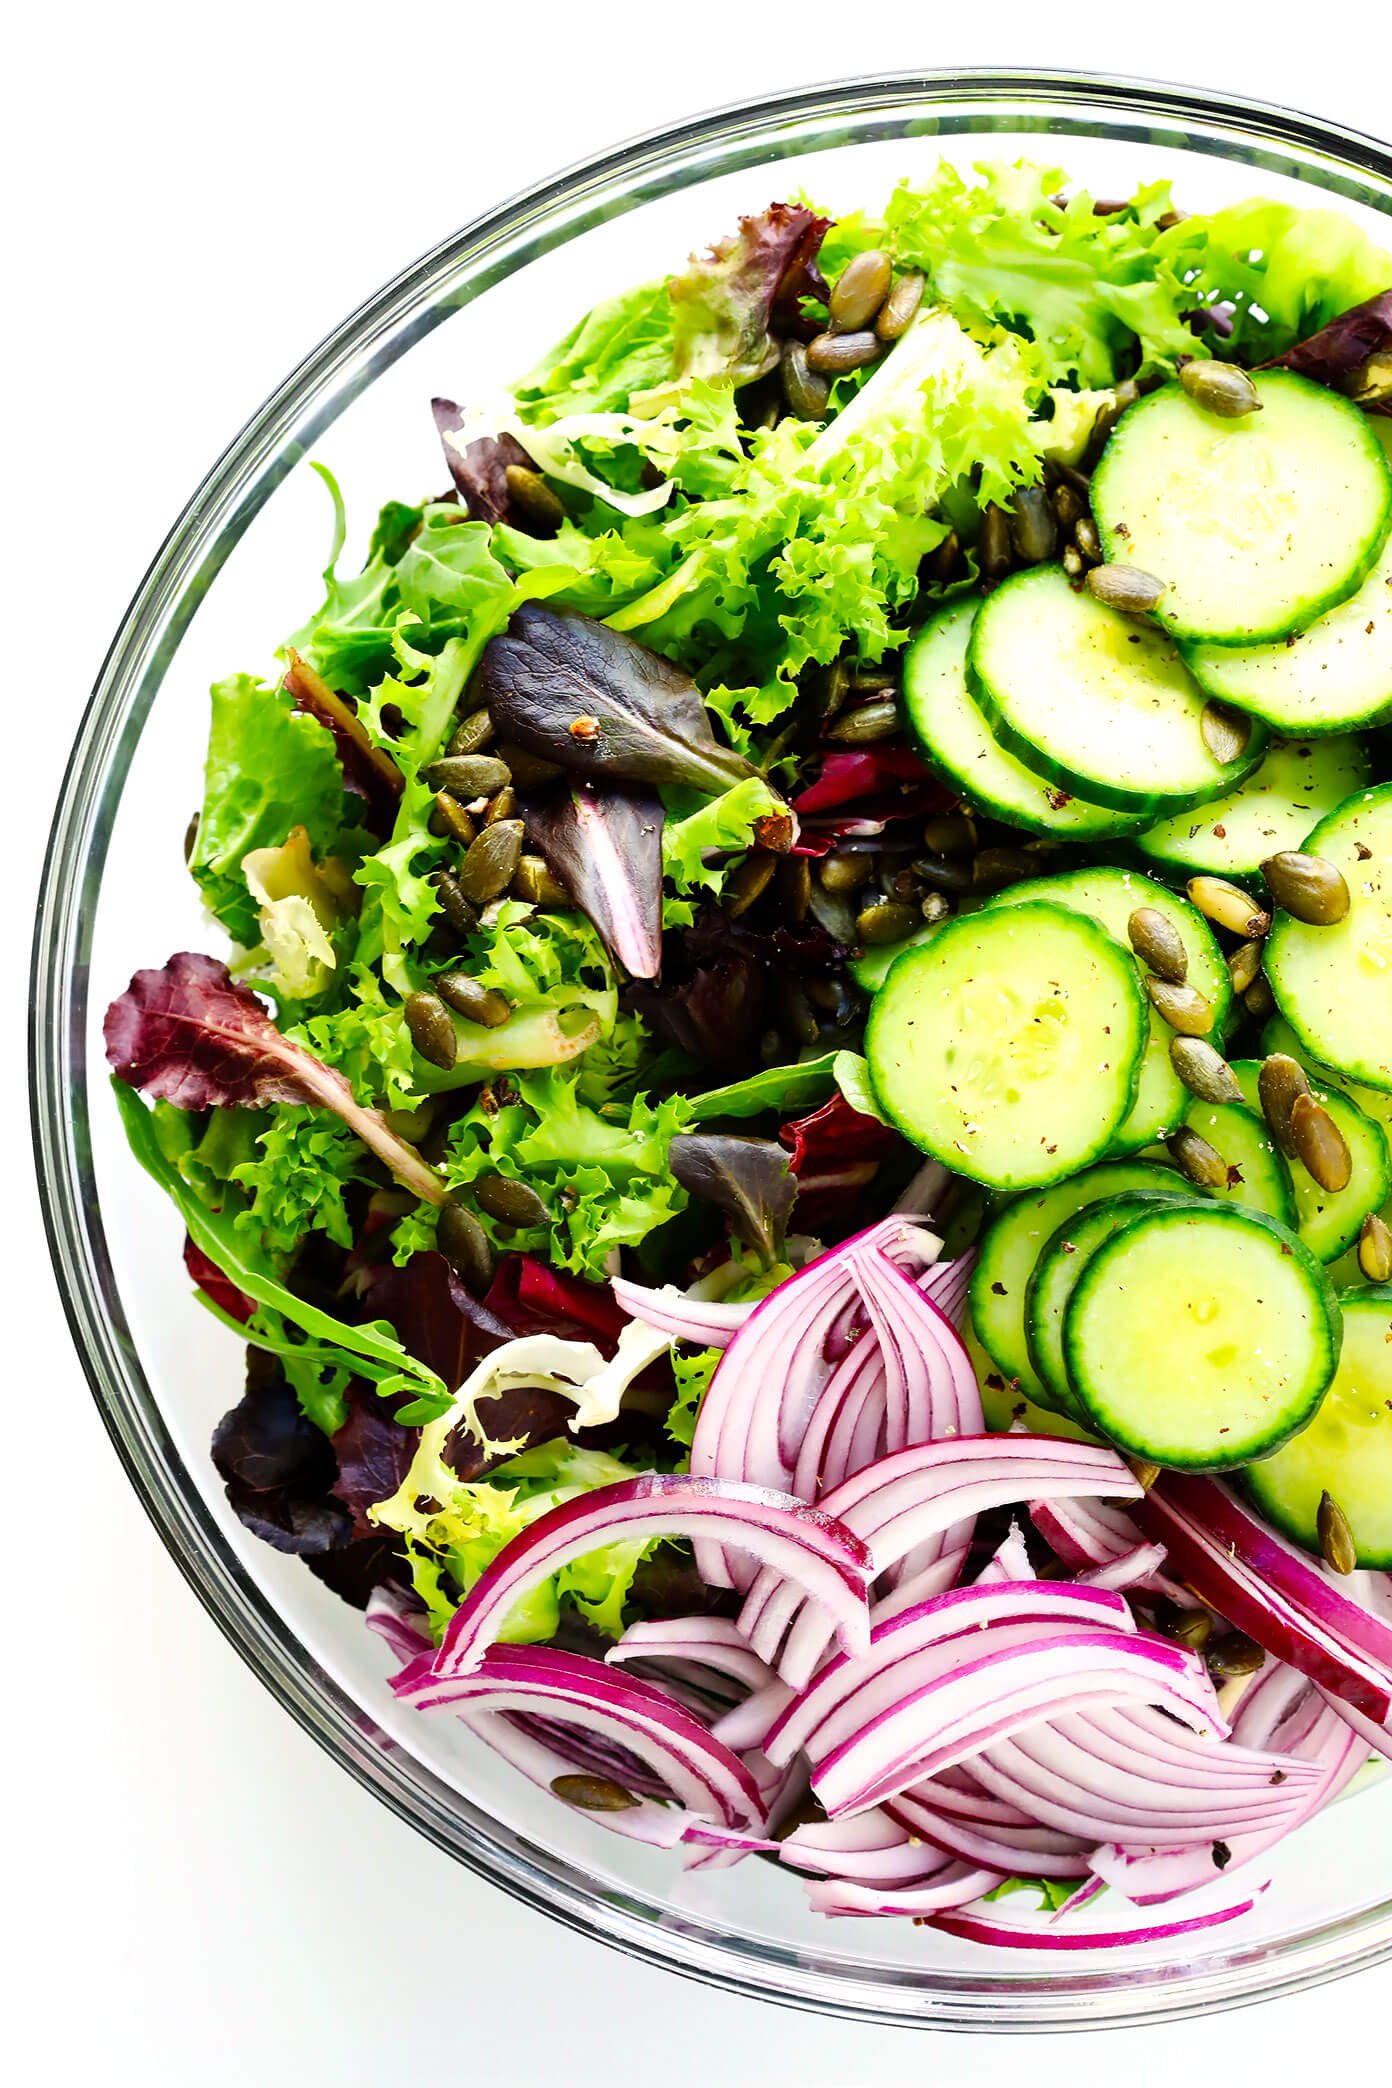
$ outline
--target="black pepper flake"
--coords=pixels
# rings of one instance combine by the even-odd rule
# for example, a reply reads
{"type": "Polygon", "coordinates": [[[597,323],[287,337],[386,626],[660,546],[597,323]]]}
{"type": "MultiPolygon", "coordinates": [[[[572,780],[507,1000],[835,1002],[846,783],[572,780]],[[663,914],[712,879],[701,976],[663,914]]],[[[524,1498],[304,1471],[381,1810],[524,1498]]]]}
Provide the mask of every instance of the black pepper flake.
{"type": "Polygon", "coordinates": [[[992,1294],[999,1296],[1006,1296],[1006,1287],[999,1281],[994,1281],[991,1285],[992,1294]]]}
{"type": "Polygon", "coordinates": [[[1231,1860],[1232,1852],[1228,1844],[1223,1841],[1215,1841],[1212,1846],[1212,1854],[1215,1867],[1220,1871],[1224,1869],[1231,1860]]]}

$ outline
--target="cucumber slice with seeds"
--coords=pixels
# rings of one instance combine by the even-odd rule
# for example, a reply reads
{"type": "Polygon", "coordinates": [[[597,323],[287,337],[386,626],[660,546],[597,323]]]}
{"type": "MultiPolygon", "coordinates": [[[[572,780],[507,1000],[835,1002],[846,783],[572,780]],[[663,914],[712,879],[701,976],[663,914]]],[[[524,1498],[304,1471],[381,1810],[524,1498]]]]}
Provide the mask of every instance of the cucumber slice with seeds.
{"type": "Polygon", "coordinates": [[[960,1174],[994,1189],[1020,1189],[1059,1179],[1104,1154],[1130,1110],[1148,1026],[1134,964],[1094,922],[1060,907],[1038,904],[982,913],[948,922],[930,942],[899,957],[871,1005],[864,1046],[875,1093],[886,1115],[910,1140],[960,1174]]]}
{"type": "Polygon", "coordinates": [[[1043,1247],[1027,1285],[1024,1316],[1026,1341],[1034,1371],[1056,1409],[1086,1427],[1088,1417],[1076,1399],[1068,1379],[1063,1348],[1063,1319],[1067,1304],[1087,1262],[1096,1249],[1136,1215],[1155,1204],[1185,1204],[1200,1200],[1177,1189],[1174,1193],[1131,1192],[1086,1206],[1060,1226],[1043,1247]]]}
{"type": "Polygon", "coordinates": [[[1271,1136],[1256,1098],[1256,1079],[1260,1062],[1239,1060],[1234,1066],[1248,1099],[1242,1104],[1212,1104],[1191,1096],[1184,1122],[1218,1151],[1230,1171],[1227,1187],[1213,1192],[1220,1201],[1226,1199],[1269,1216],[1292,1230],[1298,1230],[1298,1209],[1289,1168],[1271,1136]]]}
{"type": "Polygon", "coordinates": [[[1118,614],[1070,585],[1061,567],[1040,566],[1013,575],[989,596],[977,616],[968,655],[968,680],[996,739],[1033,770],[1096,803],[1153,815],[1190,806],[1227,793],[1256,767],[1265,743],[1264,728],[1255,727],[1242,758],[1226,765],[1215,761],[1202,735],[1203,696],[1170,637],[1150,624],[1118,614]]]}
{"type": "Polygon", "coordinates": [[[1314,1552],[1319,1551],[1317,1520],[1321,1497],[1327,1491],[1341,1508],[1351,1528],[1359,1568],[1382,1570],[1392,1567],[1392,1287],[1371,1287],[1342,1299],[1343,1341],[1337,1371],[1317,1413],[1300,1435],[1246,1471],[1242,1481],[1258,1508],[1279,1528],[1314,1552]]]}
{"type": "Polygon", "coordinates": [[[966,599],[949,605],[926,625],[905,654],[901,697],[908,727],[926,761],[975,809],[1028,832],[1084,840],[1098,840],[1134,831],[1142,819],[1139,814],[1093,805],[1037,774],[998,745],[966,682],[966,658],[978,604],[966,599]]]}
{"type": "Polygon", "coordinates": [[[1187,1187],[1171,1167],[1124,1160],[1103,1162],[1053,1186],[1016,1197],[999,1211],[983,1234],[970,1288],[970,1314],[978,1338],[1010,1388],[1041,1404],[1050,1397],[1034,1370],[1029,1352],[1024,1319],[1028,1283],[1042,1248],[1057,1230],[1087,1205],[1130,1192],[1183,1193],[1187,1187]]]}
{"type": "MultiPolygon", "coordinates": [[[[1294,1199],[1295,1227],[1300,1237],[1321,1262],[1334,1262],[1355,1242],[1363,1220],[1370,1211],[1379,1209],[1392,1191],[1392,1157],[1383,1129],[1336,1087],[1321,1085],[1307,1066],[1312,1096],[1330,1113],[1349,1150],[1352,1168],[1348,1185],[1337,1193],[1322,1189],[1297,1157],[1288,1162],[1288,1175],[1294,1199]]],[[[1234,1061],[1233,1068],[1251,1109],[1260,1112],[1258,1081],[1260,1061],[1234,1061]]]]}
{"type": "Polygon", "coordinates": [[[1188,876],[1199,872],[1239,879],[1257,874],[1262,860],[1279,851],[1298,848],[1311,827],[1371,780],[1372,764],[1363,740],[1351,734],[1332,738],[1271,742],[1258,769],[1232,792],[1204,806],[1173,815],[1137,835],[1134,844],[1140,853],[1188,876]]]}
{"type": "Polygon", "coordinates": [[[1119,420],[1091,482],[1093,509],[1107,560],[1140,567],[1167,585],[1154,619],[1178,638],[1237,646],[1270,643],[1303,629],[1357,591],[1381,551],[1392,516],[1392,474],[1368,415],[1337,394],[1285,370],[1255,375],[1262,410],[1236,419],[1221,419],[1196,404],[1177,383],[1140,398],[1119,420]]]}
{"type": "MultiPolygon", "coordinates": [[[[992,897],[986,911],[1039,900],[1075,909],[1098,921],[1129,954],[1128,923],[1133,910],[1154,906],[1175,926],[1188,952],[1188,980],[1214,1005],[1214,1038],[1219,1040],[1227,1024],[1232,1004],[1231,979],[1211,926],[1188,901],[1140,873],[1106,866],[1027,882],[992,897]]],[[[1133,1107],[1114,1140],[1115,1151],[1136,1151],[1177,1126],[1183,1119],[1189,1095],[1170,1062],[1169,1047],[1173,1033],[1155,1011],[1148,1009],[1148,1036],[1133,1107]]]]}
{"type": "Polygon", "coordinates": [[[1100,1433],[1123,1449],[1171,1469],[1227,1469],[1273,1450],[1308,1423],[1333,1376],[1338,1361],[1341,1327],[1337,1301],[1318,1261],[1289,1230],[1251,1211],[1217,1202],[1143,1212],[1095,1251],[1078,1281],[1064,1315],[1063,1344],[1069,1380],[1077,1399],[1100,1433]]]}
{"type": "Polygon", "coordinates": [[[1264,965],[1278,1007],[1306,1051],[1335,1072],[1375,1088],[1392,1091],[1392,784],[1358,793],[1312,829],[1303,849],[1336,865],[1347,882],[1352,903],[1344,919],[1332,925],[1310,926],[1278,912],[1267,941],[1264,965]]]}

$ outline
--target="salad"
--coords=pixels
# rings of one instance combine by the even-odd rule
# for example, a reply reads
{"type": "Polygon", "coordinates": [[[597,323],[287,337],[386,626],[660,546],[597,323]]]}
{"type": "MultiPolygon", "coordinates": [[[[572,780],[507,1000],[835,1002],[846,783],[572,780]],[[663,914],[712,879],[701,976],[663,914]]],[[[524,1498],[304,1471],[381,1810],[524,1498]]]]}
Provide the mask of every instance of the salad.
{"type": "Polygon", "coordinates": [[[1048,166],[944,164],[867,215],[778,201],[672,274],[601,303],[503,396],[433,402],[447,491],[382,509],[360,571],[347,569],[341,494],[321,599],[265,677],[241,672],[214,686],[204,795],[184,851],[222,946],[138,973],[105,1018],[115,1095],[135,1156],[178,1208],[199,1301],[246,1344],[246,1393],[213,1430],[211,1456],[236,1517],[355,1606],[392,1651],[402,1703],[461,1723],[564,1806],[705,1867],[761,1857],[795,1873],[823,1914],[909,1918],[1005,1948],[1066,1949],[1166,1938],[1238,1918],[1265,1887],[1268,1852],[1341,1793],[1392,1733],[1392,792],[1392,259],[1338,214],[1260,199],[1186,216],[1162,184],[1096,201],[1048,166]]]}

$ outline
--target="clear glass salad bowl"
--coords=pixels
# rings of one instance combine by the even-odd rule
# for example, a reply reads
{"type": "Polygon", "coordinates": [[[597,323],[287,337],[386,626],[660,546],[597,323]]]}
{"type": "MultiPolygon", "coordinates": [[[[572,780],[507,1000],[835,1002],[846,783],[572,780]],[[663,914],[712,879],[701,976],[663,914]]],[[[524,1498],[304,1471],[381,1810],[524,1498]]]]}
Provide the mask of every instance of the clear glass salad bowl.
{"type": "Polygon", "coordinates": [[[1392,153],[1373,141],[1305,117],[1165,86],[1080,77],[922,74],[806,90],[706,117],[599,157],[473,222],[374,296],[293,373],[240,434],[173,526],[110,648],[63,789],[39,916],[33,990],[34,1122],[48,1226],[72,1327],[105,1421],[154,1522],[211,1614],[276,1696],[344,1767],[461,1862],[561,1921],[661,1965],[754,1995],[870,2019],[997,2030],[1122,2023],[1251,2000],[1364,1966],[1392,1953],[1392,1781],[1330,1811],[1279,1852],[1272,1889],[1243,1921],[1167,1945],[1062,1955],[991,1951],[902,1922],[830,1921],[809,1912],[796,1879],[756,1860],[727,1871],[684,1873],[674,1857],[621,1840],[542,1796],[448,1721],[401,1710],[385,1688],[391,1657],[360,1619],[302,1568],[249,1537],[228,1511],[207,1453],[211,1425],[238,1395],[242,1348],[197,1307],[183,1270],[178,1219],[126,1152],[104,1075],[100,1014],[137,966],[207,942],[192,883],[181,874],[181,836],[198,794],[209,681],[234,669],[264,667],[312,593],[331,518],[311,457],[331,463],[361,533],[385,498],[434,492],[443,473],[428,403],[435,392],[468,399],[526,366],[595,298],[669,268],[773,196],[803,189],[832,213],[871,202],[934,159],[1027,154],[1059,161],[1097,194],[1128,193],[1142,178],[1169,177],[1181,204],[1201,208],[1256,190],[1306,201],[1313,186],[1367,225],[1392,212],[1392,153]]]}

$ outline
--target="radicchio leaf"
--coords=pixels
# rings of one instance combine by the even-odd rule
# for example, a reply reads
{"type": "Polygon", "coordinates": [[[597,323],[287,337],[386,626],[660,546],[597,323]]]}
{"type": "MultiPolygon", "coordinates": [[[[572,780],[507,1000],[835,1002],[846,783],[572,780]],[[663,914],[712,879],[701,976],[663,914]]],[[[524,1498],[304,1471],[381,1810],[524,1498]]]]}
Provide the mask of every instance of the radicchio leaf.
{"type": "Polygon", "coordinates": [[[430,1251],[414,1254],[404,1266],[380,1266],[369,1274],[363,1292],[365,1310],[371,1317],[387,1319],[408,1351],[433,1370],[452,1394],[480,1359],[510,1338],[513,1330],[488,1302],[476,1299],[465,1287],[440,1252],[430,1251]]]}
{"type": "Polygon", "coordinates": [[[797,1214],[800,1227],[820,1233],[833,1226],[849,1231],[867,1188],[883,1160],[902,1149],[904,1142],[898,1133],[875,1118],[854,1109],[839,1092],[816,1112],[783,1126],[778,1137],[790,1150],[790,1168],[797,1185],[797,1214]]]}
{"type": "Polygon", "coordinates": [[[607,1356],[612,1355],[628,1317],[616,1303],[609,1289],[550,1267],[528,1255],[506,1255],[500,1260],[483,1305],[514,1334],[551,1333],[563,1339],[592,1341],[607,1356]]]}
{"type": "Polygon", "coordinates": [[[249,1361],[247,1390],[242,1400],[221,1419],[212,1437],[211,1458],[225,1484],[229,1503],[245,1527],[283,1553],[322,1554],[348,1542],[353,1520],[348,1509],[330,1495],[335,1476],[335,1457],[324,1435],[304,1416],[291,1389],[263,1356],[249,1361]]]}
{"type": "Polygon", "coordinates": [[[825,755],[818,778],[793,799],[793,809],[801,816],[821,813],[849,804],[860,804],[906,786],[927,786],[933,784],[932,774],[915,752],[906,746],[885,744],[861,749],[837,751],[825,755]]]}
{"type": "Polygon", "coordinates": [[[804,207],[775,202],[759,215],[741,217],[738,232],[717,243],[705,256],[693,257],[686,271],[668,282],[675,348],[675,378],[679,384],[695,378],[723,378],[739,388],[773,369],[780,353],[769,327],[777,300],[786,312],[801,295],[826,296],[826,287],[816,267],[816,255],[829,223],[804,207]]]}
{"type": "Polygon", "coordinates": [[[662,805],[655,792],[616,785],[596,786],[586,782],[523,806],[525,830],[580,910],[587,915],[612,956],[634,979],[655,979],[661,966],[662,805]]]}
{"type": "Polygon", "coordinates": [[[301,1104],[322,1106],[338,1115],[411,1193],[437,1205],[447,1200],[444,1183],[415,1148],[392,1131],[380,1111],[359,1105],[343,1075],[281,1034],[254,993],[233,982],[224,964],[204,954],[178,953],[161,969],[141,970],[107,1011],[104,1029],[108,1060],[118,1077],[132,1087],[186,1110],[301,1104]]]}
{"type": "Polygon", "coordinates": [[[1378,411],[1392,411],[1392,290],[1388,290],[1339,315],[1309,338],[1295,345],[1267,367],[1281,367],[1336,390],[1378,411]]]}
{"type": "Polygon", "coordinates": [[[433,416],[454,482],[471,518],[491,524],[518,522],[506,478],[508,466],[532,467],[532,460],[514,437],[508,434],[484,436],[466,445],[461,452],[445,438],[463,425],[463,415],[455,402],[442,398],[432,399],[433,416]]]}
{"type": "Polygon", "coordinates": [[[364,800],[374,832],[390,833],[404,784],[402,773],[390,756],[373,744],[351,704],[332,690],[315,669],[291,647],[283,683],[297,710],[314,718],[331,732],[346,786],[364,800]]]}
{"type": "Polygon", "coordinates": [[[734,782],[757,773],[743,757],[715,742],[708,714],[694,680],[667,659],[591,618],[526,602],[515,611],[505,631],[489,641],[473,681],[473,701],[487,706],[500,735],[574,773],[648,784],[686,784],[709,795],[721,794],[734,782]]]}
{"type": "Polygon", "coordinates": [[[230,1317],[244,1324],[252,1318],[257,1308],[254,1300],[241,1291],[207,1254],[186,1233],[183,1255],[186,1270],[197,1288],[215,1305],[230,1317]]]}
{"type": "Polygon", "coordinates": [[[784,1151],[770,1141],[718,1133],[680,1133],[670,1141],[669,1160],[674,1177],[692,1195],[715,1205],[729,1217],[736,1236],[768,1265],[780,1257],[797,1184],[784,1151]]]}

